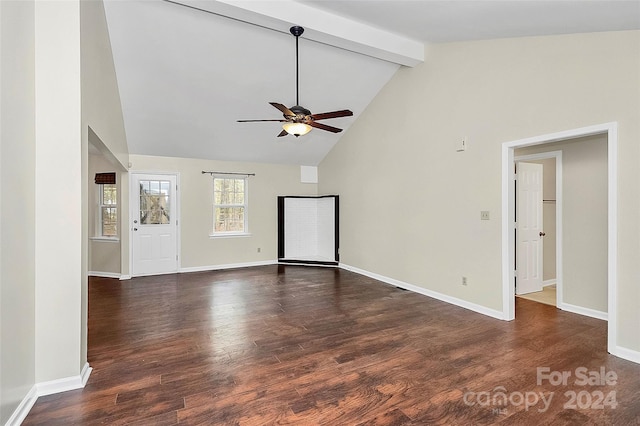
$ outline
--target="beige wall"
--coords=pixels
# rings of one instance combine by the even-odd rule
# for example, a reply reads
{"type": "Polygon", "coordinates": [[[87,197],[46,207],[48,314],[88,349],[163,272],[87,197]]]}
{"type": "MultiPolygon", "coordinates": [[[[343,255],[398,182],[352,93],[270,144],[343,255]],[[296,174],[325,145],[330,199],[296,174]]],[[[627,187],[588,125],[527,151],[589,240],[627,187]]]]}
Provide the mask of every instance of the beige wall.
{"type": "Polygon", "coordinates": [[[104,145],[98,148],[107,156],[112,156],[121,164],[121,170],[126,171],[128,164],[128,146],[125,131],[118,85],[115,70],[103,2],[104,1],[81,1],[81,9],[82,92],[82,111],[83,129],[87,132],[87,125],[98,136],[104,145]]]}
{"type": "Polygon", "coordinates": [[[131,155],[132,171],[169,172],[176,172],[180,173],[181,241],[181,267],[186,269],[191,268],[204,268],[232,264],[273,261],[277,260],[277,195],[317,195],[317,184],[300,184],[300,166],[228,162],[205,160],[131,155]],[[210,238],[213,220],[212,215],[213,195],[212,176],[201,174],[202,170],[250,173],[256,173],[248,181],[249,200],[248,215],[250,236],[231,238],[210,238]]]}
{"type": "Polygon", "coordinates": [[[0,372],[0,422],[4,423],[35,383],[77,377],[86,361],[86,287],[88,219],[87,150],[90,124],[104,135],[105,145],[117,153],[121,161],[128,161],[122,151],[126,144],[113,68],[106,67],[111,58],[101,2],[81,2],[74,0],[56,2],[0,2],[2,71],[1,203],[0,228],[2,257],[0,314],[2,321],[0,372]],[[83,23],[81,45],[81,19],[83,23]]]}
{"type": "Polygon", "coordinates": [[[78,0],[57,2],[35,1],[36,72],[35,77],[36,99],[36,160],[35,215],[36,238],[35,251],[36,304],[36,382],[45,382],[79,375],[86,353],[81,347],[82,307],[81,298],[83,283],[83,216],[82,211],[83,193],[81,110],[80,59],[80,5],[78,0]],[[52,217],[51,211],[62,213],[52,217]],[[54,182],[60,182],[52,191],[54,182]]]}
{"type": "Polygon", "coordinates": [[[0,424],[5,424],[20,402],[35,383],[35,240],[35,121],[35,94],[34,79],[35,67],[34,2],[1,1],[0,6],[0,100],[0,311],[0,424]]]}
{"type": "MultiPolygon", "coordinates": [[[[119,172],[119,185],[126,187],[128,183],[126,172],[128,164],[128,148],[117,81],[104,9],[103,1],[80,1],[81,77],[82,99],[82,167],[83,171],[82,204],[82,245],[81,306],[81,343],[82,365],[86,361],[87,345],[87,286],[86,277],[91,266],[111,273],[123,259],[128,259],[128,233],[121,234],[119,252],[121,260],[114,258],[114,246],[107,246],[112,243],[89,244],[89,222],[94,222],[89,212],[89,205],[93,202],[94,185],[88,185],[88,157],[87,152],[89,143],[95,146],[112,165],[111,170],[119,172]],[[103,262],[90,265],[88,254],[91,248],[92,261],[103,262]]],[[[118,207],[122,211],[128,211],[128,199],[124,197],[118,207]]],[[[128,269],[118,268],[117,272],[128,275],[128,269]]],[[[124,267],[129,267],[127,262],[124,267]]]]}
{"type": "Polygon", "coordinates": [[[515,154],[520,155],[551,151],[562,151],[563,185],[563,302],[607,313],[607,252],[607,211],[608,207],[607,198],[607,141],[604,135],[588,137],[517,150],[515,154]]]}
{"type": "MultiPolygon", "coordinates": [[[[82,99],[83,141],[92,143],[112,165],[112,170],[119,172],[119,185],[126,188],[128,184],[126,172],[128,167],[128,148],[117,81],[103,2],[99,1],[81,1],[82,99]]],[[[93,259],[110,260],[104,265],[87,263],[90,268],[107,268],[106,272],[112,272],[118,262],[111,257],[112,247],[107,247],[103,242],[99,248],[96,243],[91,245],[98,251],[104,251],[104,256],[96,254],[93,259]]],[[[129,274],[128,265],[129,251],[128,232],[120,236],[120,268],[117,272],[125,275],[129,274]]],[[[128,197],[123,197],[119,206],[121,211],[128,212],[128,197]]],[[[88,201],[92,201],[90,187],[84,192],[88,194],[88,201]]],[[[86,300],[85,294],[82,300],[86,300]]]]}
{"type": "Polygon", "coordinates": [[[433,45],[428,48],[424,65],[399,70],[320,165],[319,191],[341,195],[341,260],[346,264],[497,310],[502,310],[501,219],[501,149],[504,142],[614,121],[618,122],[618,181],[619,185],[618,222],[618,346],[640,351],[640,290],[637,284],[640,268],[639,224],[640,172],[640,31],[492,40],[433,45]],[[455,152],[454,143],[466,135],[469,145],[465,152],[455,152]],[[490,210],[490,221],[479,221],[480,210],[490,210]],[[462,275],[468,276],[468,286],[461,286],[462,275]]]}

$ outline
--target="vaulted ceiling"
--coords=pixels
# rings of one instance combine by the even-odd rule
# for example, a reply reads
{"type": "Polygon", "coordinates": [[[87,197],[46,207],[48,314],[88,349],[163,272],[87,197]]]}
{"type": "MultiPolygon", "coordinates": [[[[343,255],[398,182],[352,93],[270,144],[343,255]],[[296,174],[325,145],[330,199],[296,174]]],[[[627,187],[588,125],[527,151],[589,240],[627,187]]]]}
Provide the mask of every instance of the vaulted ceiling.
{"type": "Polygon", "coordinates": [[[235,1],[191,0],[170,1],[156,0],[104,0],[130,153],[137,154],[306,165],[317,165],[357,118],[400,66],[414,66],[423,60],[425,44],[469,40],[586,32],[640,29],[640,1],[504,1],[290,0],[235,1]],[[268,102],[278,102],[290,107],[295,105],[295,39],[288,31],[293,24],[306,27],[300,41],[300,104],[315,113],[344,109],[351,109],[355,116],[322,121],[345,130],[336,134],[316,129],[301,137],[276,137],[282,129],[278,122],[238,123],[237,119],[279,119],[283,115],[268,102]]]}

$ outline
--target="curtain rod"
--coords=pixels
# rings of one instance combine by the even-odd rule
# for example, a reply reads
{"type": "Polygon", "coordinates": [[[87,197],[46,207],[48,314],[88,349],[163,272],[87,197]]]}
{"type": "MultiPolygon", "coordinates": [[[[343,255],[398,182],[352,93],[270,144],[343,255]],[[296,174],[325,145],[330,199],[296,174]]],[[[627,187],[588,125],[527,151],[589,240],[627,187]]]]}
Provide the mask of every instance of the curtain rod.
{"type": "Polygon", "coordinates": [[[240,173],[232,172],[212,171],[203,171],[200,173],[204,174],[208,174],[215,175],[213,174],[228,175],[232,175],[251,176],[255,176],[255,173],[240,173]]]}

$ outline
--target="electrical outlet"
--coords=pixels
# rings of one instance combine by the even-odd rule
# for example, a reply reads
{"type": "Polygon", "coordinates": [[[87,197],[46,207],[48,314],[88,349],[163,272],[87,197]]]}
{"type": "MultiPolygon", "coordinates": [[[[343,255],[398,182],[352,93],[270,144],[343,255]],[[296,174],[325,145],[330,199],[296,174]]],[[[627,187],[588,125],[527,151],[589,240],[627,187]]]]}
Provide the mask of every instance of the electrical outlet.
{"type": "Polygon", "coordinates": [[[467,278],[468,277],[464,276],[462,278],[462,284],[463,286],[467,286],[467,278]]]}
{"type": "Polygon", "coordinates": [[[488,211],[481,211],[481,220],[489,220],[490,218],[490,212],[488,211]]]}
{"type": "Polygon", "coordinates": [[[461,137],[461,138],[456,140],[455,143],[455,148],[457,152],[461,152],[466,150],[467,144],[467,138],[465,137],[461,137]]]}

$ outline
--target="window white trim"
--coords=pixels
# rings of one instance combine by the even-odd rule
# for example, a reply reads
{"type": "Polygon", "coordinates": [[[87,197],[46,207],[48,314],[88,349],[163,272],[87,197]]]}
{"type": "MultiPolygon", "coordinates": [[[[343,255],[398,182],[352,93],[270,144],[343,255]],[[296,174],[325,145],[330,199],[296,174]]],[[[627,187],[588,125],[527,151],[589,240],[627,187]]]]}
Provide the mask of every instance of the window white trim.
{"type": "Polygon", "coordinates": [[[121,238],[117,237],[100,236],[96,236],[94,237],[90,237],[89,239],[93,241],[116,242],[119,242],[121,238]]]}
{"type": "Polygon", "coordinates": [[[243,237],[248,237],[252,235],[251,233],[247,232],[226,232],[224,233],[221,232],[217,233],[212,233],[208,236],[212,239],[228,238],[243,237]]]}

